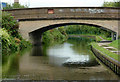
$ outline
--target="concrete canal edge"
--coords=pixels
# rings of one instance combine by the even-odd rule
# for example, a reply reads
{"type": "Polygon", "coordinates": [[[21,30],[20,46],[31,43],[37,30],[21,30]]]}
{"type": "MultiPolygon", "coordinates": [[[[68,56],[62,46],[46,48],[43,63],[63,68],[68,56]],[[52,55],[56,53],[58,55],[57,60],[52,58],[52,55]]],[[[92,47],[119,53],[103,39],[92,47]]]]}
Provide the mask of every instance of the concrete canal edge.
{"type": "Polygon", "coordinates": [[[91,49],[95,56],[103,63],[108,67],[115,73],[120,76],[120,62],[117,62],[107,57],[100,51],[96,49],[91,45],[91,49]]]}

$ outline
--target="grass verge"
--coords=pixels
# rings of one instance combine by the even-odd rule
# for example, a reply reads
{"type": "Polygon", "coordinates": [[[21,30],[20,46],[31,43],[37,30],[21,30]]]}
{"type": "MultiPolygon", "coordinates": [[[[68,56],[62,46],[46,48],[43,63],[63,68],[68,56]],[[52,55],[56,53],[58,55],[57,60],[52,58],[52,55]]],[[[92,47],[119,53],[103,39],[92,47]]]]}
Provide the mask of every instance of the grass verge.
{"type": "Polygon", "coordinates": [[[110,46],[114,47],[118,49],[118,44],[119,46],[118,42],[120,42],[120,39],[116,40],[109,44],[109,46],[110,46]]]}
{"type": "Polygon", "coordinates": [[[94,42],[91,43],[92,46],[93,46],[93,48],[98,49],[99,51],[103,52],[103,55],[105,55],[107,57],[106,55],[108,55],[109,57],[111,57],[118,61],[118,54],[116,54],[109,51],[110,51],[100,46],[97,43],[94,42]],[[105,54],[107,54],[105,55],[105,54]]]}

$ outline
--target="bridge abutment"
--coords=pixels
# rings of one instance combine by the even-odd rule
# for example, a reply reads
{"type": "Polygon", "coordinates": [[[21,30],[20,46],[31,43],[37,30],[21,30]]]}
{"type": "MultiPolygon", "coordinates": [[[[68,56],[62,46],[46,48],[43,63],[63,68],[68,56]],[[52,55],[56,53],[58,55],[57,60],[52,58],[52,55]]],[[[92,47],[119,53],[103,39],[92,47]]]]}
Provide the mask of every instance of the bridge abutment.
{"type": "Polygon", "coordinates": [[[30,40],[33,45],[36,46],[40,46],[42,43],[42,33],[40,32],[32,32],[30,33],[29,34],[30,40]]]}
{"type": "Polygon", "coordinates": [[[119,38],[119,34],[117,32],[116,34],[116,40],[120,39],[119,38]]]}
{"type": "Polygon", "coordinates": [[[119,39],[118,38],[118,33],[111,32],[112,41],[119,39]]]}

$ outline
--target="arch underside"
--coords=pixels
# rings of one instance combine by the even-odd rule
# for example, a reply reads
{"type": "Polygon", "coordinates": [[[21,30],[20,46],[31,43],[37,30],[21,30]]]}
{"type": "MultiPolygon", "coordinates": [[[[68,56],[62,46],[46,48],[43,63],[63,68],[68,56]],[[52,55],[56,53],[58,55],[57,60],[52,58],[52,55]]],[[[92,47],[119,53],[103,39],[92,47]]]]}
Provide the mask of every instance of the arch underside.
{"type": "Polygon", "coordinates": [[[49,30],[55,28],[63,26],[72,25],[86,25],[93,26],[106,30],[110,31],[115,33],[115,32],[109,29],[96,25],[91,24],[79,23],[64,23],[60,24],[56,24],[47,26],[36,30],[29,33],[29,35],[31,38],[33,44],[35,45],[39,45],[40,44],[41,45],[40,41],[41,42],[42,42],[41,37],[42,39],[42,33],[44,33],[44,32],[49,30]]]}
{"type": "Polygon", "coordinates": [[[21,34],[25,39],[29,40],[29,36],[31,37],[32,35],[33,40],[34,38],[33,43],[37,41],[37,42],[41,41],[42,33],[48,30],[62,26],[71,25],[85,25],[94,26],[102,29],[112,31],[110,32],[118,33],[118,21],[116,20],[74,20],[70,19],[72,20],[46,20],[30,21],[21,21],[19,24],[19,30],[21,34]]]}
{"type": "Polygon", "coordinates": [[[29,33],[33,33],[39,31],[40,32],[44,32],[51,29],[63,26],[72,25],[84,25],[93,26],[106,30],[110,31],[115,33],[115,31],[110,30],[112,29],[107,28],[97,25],[92,24],[80,23],[63,23],[59,24],[56,24],[43,27],[35,30],[29,33]]]}

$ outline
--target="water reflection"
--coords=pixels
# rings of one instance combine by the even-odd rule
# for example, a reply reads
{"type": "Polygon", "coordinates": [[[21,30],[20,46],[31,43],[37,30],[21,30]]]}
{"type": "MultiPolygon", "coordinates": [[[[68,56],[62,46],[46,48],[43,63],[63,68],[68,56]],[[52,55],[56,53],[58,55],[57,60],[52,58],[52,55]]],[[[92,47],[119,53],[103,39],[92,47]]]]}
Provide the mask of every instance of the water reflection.
{"type": "Polygon", "coordinates": [[[15,79],[34,80],[113,80],[118,79],[120,78],[113,73],[113,72],[106,68],[101,65],[99,65],[95,58],[90,49],[89,44],[92,40],[82,38],[75,38],[73,39],[71,38],[67,40],[69,41],[59,44],[49,45],[51,46],[44,45],[41,47],[33,47],[32,50],[27,50],[27,52],[22,54],[18,53],[14,55],[12,54],[9,56],[3,56],[3,65],[2,63],[3,69],[3,78],[15,79]]]}
{"type": "Polygon", "coordinates": [[[33,47],[31,52],[31,56],[45,56],[43,54],[43,50],[42,46],[37,46],[33,47]]]}
{"type": "Polygon", "coordinates": [[[8,76],[15,75],[18,73],[19,69],[19,53],[18,55],[14,54],[11,55],[9,56],[10,55],[6,56],[3,56],[2,59],[2,65],[3,63],[2,68],[3,78],[7,76],[7,78],[12,78],[8,76]]]}
{"type": "Polygon", "coordinates": [[[82,41],[81,38],[71,38],[69,39],[68,40],[68,41],[64,43],[59,45],[59,44],[54,46],[50,46],[47,50],[47,54],[49,57],[50,63],[55,65],[62,66],[77,67],[83,66],[85,67],[90,66],[94,66],[99,65],[93,56],[93,55],[90,50],[88,45],[87,47],[86,44],[91,41],[93,40],[88,40],[87,38],[85,39],[82,38],[82,41]]]}

